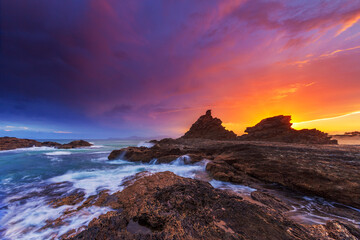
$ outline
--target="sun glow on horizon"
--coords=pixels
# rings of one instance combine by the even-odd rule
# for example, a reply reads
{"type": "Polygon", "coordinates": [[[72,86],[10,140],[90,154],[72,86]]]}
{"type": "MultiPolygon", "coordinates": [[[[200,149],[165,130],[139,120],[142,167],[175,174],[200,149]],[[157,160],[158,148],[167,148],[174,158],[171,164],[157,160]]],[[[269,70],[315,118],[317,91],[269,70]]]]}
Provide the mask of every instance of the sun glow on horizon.
{"type": "Polygon", "coordinates": [[[306,121],[298,122],[294,122],[292,126],[296,129],[312,128],[316,128],[320,130],[332,133],[340,133],[348,131],[355,131],[360,129],[360,111],[356,111],[334,117],[330,117],[317,119],[306,121]]]}

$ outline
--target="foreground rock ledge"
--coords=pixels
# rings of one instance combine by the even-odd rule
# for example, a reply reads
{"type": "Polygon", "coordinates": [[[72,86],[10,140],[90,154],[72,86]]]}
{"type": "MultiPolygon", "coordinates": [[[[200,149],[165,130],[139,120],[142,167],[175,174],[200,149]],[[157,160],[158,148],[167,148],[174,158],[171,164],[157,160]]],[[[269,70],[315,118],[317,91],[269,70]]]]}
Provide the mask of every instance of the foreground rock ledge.
{"type": "Polygon", "coordinates": [[[304,193],[318,196],[358,208],[360,208],[360,148],[355,146],[321,145],[286,144],[282,143],[259,142],[222,141],[191,139],[181,139],[176,140],[166,139],[157,142],[152,148],[136,147],[130,147],[119,150],[115,150],[108,156],[109,160],[120,158],[132,161],[149,162],[156,158],[160,164],[172,161],[181,156],[186,155],[190,157],[190,162],[195,162],[204,159],[210,160],[206,168],[212,177],[219,180],[250,185],[257,181],[278,183],[291,189],[304,193]]]}
{"type": "Polygon", "coordinates": [[[277,239],[357,239],[360,235],[359,231],[353,226],[335,221],[330,221],[324,226],[320,225],[306,226],[292,222],[282,215],[280,210],[261,204],[252,203],[230,192],[215,189],[208,183],[196,180],[179,177],[170,172],[164,172],[142,177],[122,191],[93,200],[99,206],[111,206],[114,210],[92,220],[85,230],[68,239],[255,239],[277,239]]]}

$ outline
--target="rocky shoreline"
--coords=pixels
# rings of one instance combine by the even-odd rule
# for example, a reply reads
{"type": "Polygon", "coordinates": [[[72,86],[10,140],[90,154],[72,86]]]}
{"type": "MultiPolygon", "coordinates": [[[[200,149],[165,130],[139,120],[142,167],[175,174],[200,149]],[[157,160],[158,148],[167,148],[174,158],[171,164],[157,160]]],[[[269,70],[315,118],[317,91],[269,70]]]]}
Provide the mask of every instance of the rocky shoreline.
{"type": "Polygon", "coordinates": [[[76,140],[65,144],[61,144],[56,142],[40,142],[35,140],[29,139],[23,139],[12,137],[0,137],[0,151],[5,150],[11,150],[19,148],[40,147],[54,147],[60,149],[67,149],[92,146],[92,144],[86,141],[82,140],[76,140]]]}
{"type": "Polygon", "coordinates": [[[176,140],[165,140],[158,141],[152,148],[138,147],[130,147],[119,150],[115,150],[108,156],[109,160],[120,158],[135,162],[139,161],[149,162],[156,158],[158,163],[168,163],[184,155],[189,164],[205,159],[210,160],[206,169],[214,179],[253,186],[260,182],[271,182],[280,184],[294,190],[322,197],[358,208],[360,208],[360,148],[356,146],[323,145],[319,146],[312,146],[301,144],[291,144],[260,142],[252,142],[180,139],[176,140]]]}
{"type": "MultiPolygon", "coordinates": [[[[102,207],[110,210],[94,219],[88,225],[78,229],[74,229],[56,238],[67,239],[228,239],[299,239],[323,239],[332,240],[349,239],[353,240],[360,239],[360,146],[340,146],[326,134],[316,130],[295,130],[291,128],[290,117],[279,116],[265,120],[249,130],[246,136],[239,136],[223,127],[220,119],[213,118],[208,110],[190,129],[184,136],[178,139],[151,140],[153,147],[129,147],[112,151],[108,157],[108,161],[119,160],[157,164],[163,164],[178,161],[185,165],[206,163],[205,177],[197,179],[183,178],[169,171],[153,173],[143,171],[119,183],[119,191],[99,190],[97,194],[88,197],[80,187],[70,192],[66,191],[69,182],[51,184],[39,192],[29,193],[29,198],[35,196],[48,198],[48,204],[53,208],[68,206],[75,206],[72,210],[66,211],[58,218],[48,221],[42,230],[53,228],[66,224],[66,217],[90,207],[102,207]],[[322,198],[331,202],[323,206],[329,214],[340,218],[324,218],[324,223],[302,223],[291,216],[295,208],[293,204],[270,189],[267,185],[280,188],[286,188],[287,192],[322,198]],[[214,179],[226,183],[240,184],[253,189],[247,194],[241,194],[235,191],[215,188],[208,182],[214,179]],[[336,203],[340,208],[332,208],[336,203]]],[[[13,201],[26,201],[27,196],[13,201]]]]}
{"type": "MultiPolygon", "coordinates": [[[[104,190],[95,195],[85,197],[83,190],[79,189],[69,192],[65,191],[71,183],[67,182],[55,183],[44,187],[41,191],[31,193],[26,197],[11,200],[21,203],[32,197],[46,197],[50,206],[55,209],[65,206],[78,206],[71,210],[63,212],[62,216],[49,221],[41,230],[45,231],[50,228],[55,228],[67,224],[67,217],[75,214],[85,208],[94,207],[109,208],[108,212],[93,219],[88,225],[82,228],[71,230],[60,236],[56,236],[56,239],[171,239],[271,239],[292,239],[305,240],[326,239],[330,240],[347,239],[357,240],[360,236],[359,226],[345,221],[330,220],[323,224],[302,224],[286,216],[293,210],[292,205],[271,193],[263,190],[252,191],[250,195],[242,195],[230,190],[223,190],[215,188],[205,181],[181,177],[167,171],[153,174],[146,172],[141,172],[123,182],[124,190],[112,193],[104,190]]],[[[359,222],[360,216],[354,216],[359,222]]]]}
{"type": "MultiPolygon", "coordinates": [[[[165,139],[151,142],[155,145],[151,148],[139,147],[131,147],[112,151],[108,158],[109,160],[120,159],[137,162],[147,162],[166,163],[182,158],[185,163],[192,164],[204,159],[208,160],[206,170],[213,179],[254,187],[260,190],[251,194],[251,200],[255,201],[255,205],[265,207],[254,210],[248,200],[236,199],[247,203],[241,207],[241,211],[231,203],[232,217],[218,220],[224,225],[213,232],[224,231],[219,235],[213,234],[211,230],[201,231],[195,228],[181,229],[189,237],[184,239],[204,239],[209,238],[220,239],[360,239],[360,233],[359,226],[337,221],[329,221],[324,225],[305,226],[294,222],[285,217],[284,213],[289,211],[291,207],[276,197],[261,190],[262,184],[275,183],[294,191],[320,197],[351,206],[355,208],[360,208],[360,148],[356,146],[340,146],[326,134],[315,129],[309,130],[295,130],[291,128],[290,117],[286,116],[279,116],[263,120],[255,126],[246,130],[247,134],[238,137],[221,126],[221,120],[212,117],[210,110],[197,121],[184,136],[178,139],[165,139]],[[263,216],[264,223],[255,216],[263,216]],[[254,232],[245,226],[254,226],[254,232]],[[245,214],[250,209],[253,214],[245,214]],[[236,215],[240,211],[242,216],[236,215]],[[267,231],[268,227],[274,231],[267,231]],[[200,235],[191,235],[193,232],[200,235]]],[[[74,239],[84,239],[99,234],[107,238],[107,233],[100,230],[99,225],[106,225],[114,215],[101,217],[74,239]]],[[[149,239],[155,236],[152,225],[145,220],[139,222],[143,226],[150,226],[149,239]]],[[[164,239],[173,239],[174,235],[163,235],[170,230],[159,229],[164,239]]],[[[126,224],[117,230],[117,234],[127,233],[126,224]]],[[[169,193],[176,195],[176,186],[168,190],[169,193]]],[[[186,192],[191,190],[188,184],[181,189],[186,192]]],[[[188,209],[184,208],[178,215],[183,216],[188,209]]],[[[140,239],[136,232],[130,239],[140,239]]],[[[221,201],[226,198],[223,194],[218,201],[225,206],[221,201]]],[[[197,201],[191,201],[196,209],[203,209],[195,205],[197,201]]],[[[151,214],[145,218],[152,218],[157,214],[151,214]]],[[[133,220],[140,220],[139,216],[134,216],[133,220]]],[[[218,215],[209,218],[217,219],[218,215]]],[[[209,223],[206,227],[215,226],[209,223]]],[[[185,199],[189,195],[181,195],[185,199]]],[[[197,187],[202,184],[196,182],[197,187]]],[[[210,207],[211,211],[218,211],[210,207]]],[[[203,218],[195,220],[201,222],[203,218]]]]}
{"type": "Polygon", "coordinates": [[[132,184],[120,192],[94,200],[97,205],[111,206],[114,210],[107,213],[95,219],[82,231],[68,239],[275,239],[357,239],[360,235],[360,231],[352,225],[336,221],[330,221],[325,225],[313,225],[307,226],[296,223],[286,218],[282,212],[288,207],[284,204],[282,209],[275,203],[277,199],[259,192],[251,196],[253,201],[249,201],[234,193],[213,188],[210,184],[202,181],[180,177],[170,172],[162,172],[157,174],[141,176],[132,184]]]}

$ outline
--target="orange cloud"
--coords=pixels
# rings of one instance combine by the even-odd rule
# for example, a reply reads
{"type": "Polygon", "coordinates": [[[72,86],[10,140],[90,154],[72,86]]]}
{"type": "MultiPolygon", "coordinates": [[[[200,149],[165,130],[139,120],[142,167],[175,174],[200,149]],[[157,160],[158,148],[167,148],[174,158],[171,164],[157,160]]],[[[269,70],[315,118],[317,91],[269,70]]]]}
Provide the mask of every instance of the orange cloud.
{"type": "Polygon", "coordinates": [[[281,99],[286,97],[290,94],[297,92],[300,88],[307,87],[311,86],[315,84],[315,82],[311,82],[311,83],[304,84],[300,83],[293,84],[286,88],[280,89],[275,90],[275,97],[274,95],[273,99],[281,99]]]}
{"type": "Polygon", "coordinates": [[[337,36],[344,32],[355,24],[360,20],[360,14],[354,16],[353,17],[346,21],[345,22],[342,26],[341,29],[339,29],[335,36],[337,36]]]}
{"type": "Polygon", "coordinates": [[[330,53],[321,55],[320,57],[326,57],[334,55],[338,53],[345,52],[345,51],[349,51],[353,50],[360,49],[360,46],[355,46],[357,47],[353,47],[345,49],[340,49],[333,51],[330,53]]]}

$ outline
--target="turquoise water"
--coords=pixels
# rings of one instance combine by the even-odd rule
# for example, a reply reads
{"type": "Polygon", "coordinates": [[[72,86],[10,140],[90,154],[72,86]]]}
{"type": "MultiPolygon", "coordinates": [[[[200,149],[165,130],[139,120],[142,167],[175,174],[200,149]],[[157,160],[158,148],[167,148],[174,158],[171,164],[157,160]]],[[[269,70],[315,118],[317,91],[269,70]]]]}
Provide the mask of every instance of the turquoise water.
{"type": "MultiPolygon", "coordinates": [[[[171,171],[180,176],[201,179],[207,179],[205,169],[207,161],[205,160],[195,164],[186,164],[186,157],[179,158],[168,164],[144,163],[135,163],[122,160],[107,161],[107,157],[112,150],[130,146],[151,146],[147,143],[138,141],[108,140],[89,140],[95,145],[91,147],[78,149],[58,149],[46,147],[37,147],[4,151],[0,151],[0,239],[57,239],[62,235],[73,229],[81,230],[85,226],[94,218],[112,209],[101,207],[89,207],[64,216],[64,212],[75,210],[82,202],[73,206],[67,205],[55,208],[49,206],[49,201],[63,194],[79,189],[85,193],[85,198],[106,189],[112,192],[123,190],[123,181],[130,176],[143,171],[154,172],[171,171]],[[61,218],[65,224],[44,229],[48,221],[61,218]],[[65,182],[56,188],[48,188],[51,184],[65,182]]],[[[318,198],[311,198],[304,196],[296,196],[291,193],[286,195],[278,189],[276,194],[294,206],[294,210],[290,212],[291,217],[296,220],[307,224],[322,223],[331,219],[344,219],[356,224],[360,223],[360,210],[328,202],[318,198]],[[359,216],[354,218],[334,215],[334,208],[345,208],[350,216],[359,216]]],[[[212,180],[210,182],[214,187],[224,189],[248,196],[254,189],[244,186],[212,180]]],[[[59,140],[60,143],[68,142],[59,140]]]]}

